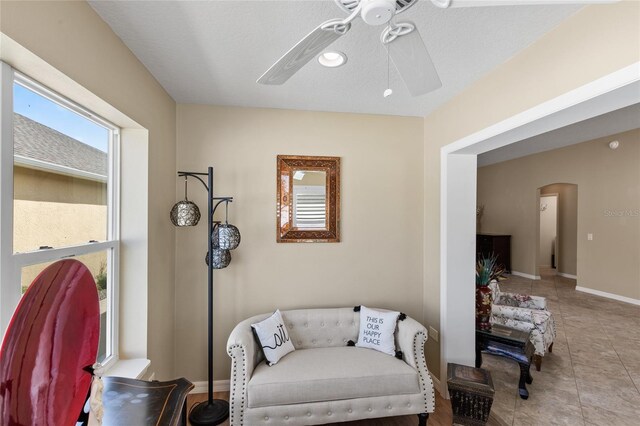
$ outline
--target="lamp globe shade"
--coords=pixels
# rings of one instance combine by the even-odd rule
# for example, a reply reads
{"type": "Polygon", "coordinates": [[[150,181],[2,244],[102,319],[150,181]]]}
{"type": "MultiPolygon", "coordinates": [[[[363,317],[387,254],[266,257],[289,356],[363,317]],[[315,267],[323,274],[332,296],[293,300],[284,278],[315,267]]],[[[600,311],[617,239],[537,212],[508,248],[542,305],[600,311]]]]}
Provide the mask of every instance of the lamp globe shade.
{"type": "MultiPolygon", "coordinates": [[[[229,250],[226,250],[213,248],[212,255],[212,269],[224,269],[230,264],[231,260],[231,255],[229,250]]],[[[209,253],[207,252],[205,259],[205,263],[209,266],[209,253]]]]}
{"type": "Polygon", "coordinates": [[[194,203],[185,199],[175,204],[171,210],[170,214],[170,218],[173,224],[173,225],[181,227],[186,226],[196,226],[200,219],[201,215],[198,206],[194,203]]]}
{"type": "Polygon", "coordinates": [[[218,248],[228,250],[233,250],[239,246],[241,240],[241,236],[239,231],[237,227],[227,223],[222,224],[216,224],[212,232],[212,241],[214,248],[218,248]]]}

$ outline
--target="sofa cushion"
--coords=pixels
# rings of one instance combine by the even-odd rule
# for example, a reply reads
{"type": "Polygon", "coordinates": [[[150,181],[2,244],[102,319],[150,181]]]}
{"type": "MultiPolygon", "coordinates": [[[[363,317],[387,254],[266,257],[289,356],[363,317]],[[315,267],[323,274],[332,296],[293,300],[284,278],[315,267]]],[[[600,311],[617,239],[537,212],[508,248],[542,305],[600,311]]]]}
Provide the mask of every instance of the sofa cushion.
{"type": "Polygon", "coordinates": [[[297,350],[289,354],[276,365],[269,367],[263,362],[256,367],[248,384],[248,406],[252,408],[314,402],[393,395],[411,394],[420,393],[417,371],[403,361],[371,349],[352,347],[329,347],[297,350]]]}

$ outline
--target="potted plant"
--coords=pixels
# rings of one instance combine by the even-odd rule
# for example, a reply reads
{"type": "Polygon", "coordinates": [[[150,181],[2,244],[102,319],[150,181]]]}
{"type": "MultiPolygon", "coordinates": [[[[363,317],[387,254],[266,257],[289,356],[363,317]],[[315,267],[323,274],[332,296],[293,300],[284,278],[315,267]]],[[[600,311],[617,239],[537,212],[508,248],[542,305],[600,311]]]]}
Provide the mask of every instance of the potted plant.
{"type": "Polygon", "coordinates": [[[476,264],[476,328],[482,330],[487,330],[491,328],[490,320],[492,303],[493,302],[492,291],[489,285],[493,280],[499,280],[504,273],[504,266],[497,263],[497,255],[493,254],[490,256],[479,259],[476,264]]]}

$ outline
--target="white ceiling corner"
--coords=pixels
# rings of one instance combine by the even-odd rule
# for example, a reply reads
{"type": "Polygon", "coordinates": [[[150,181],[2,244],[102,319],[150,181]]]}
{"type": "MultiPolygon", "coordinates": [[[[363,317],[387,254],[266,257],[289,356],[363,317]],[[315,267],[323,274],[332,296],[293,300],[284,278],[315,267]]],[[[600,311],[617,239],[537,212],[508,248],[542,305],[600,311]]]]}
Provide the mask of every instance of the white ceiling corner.
{"type": "Polygon", "coordinates": [[[259,86],[255,80],[301,38],[323,21],[345,16],[332,0],[316,1],[102,1],[90,0],[90,4],[178,103],[185,103],[415,116],[425,116],[463,90],[473,82],[535,41],[579,9],[580,5],[475,8],[443,10],[435,7],[427,0],[423,0],[397,17],[397,21],[409,20],[417,24],[442,79],[443,87],[435,92],[415,98],[410,96],[393,67],[390,78],[394,94],[386,99],[382,95],[387,83],[385,51],[379,41],[380,27],[371,27],[358,20],[354,22],[352,30],[330,47],[347,53],[348,64],[336,69],[325,69],[313,60],[282,86],[259,86]]]}

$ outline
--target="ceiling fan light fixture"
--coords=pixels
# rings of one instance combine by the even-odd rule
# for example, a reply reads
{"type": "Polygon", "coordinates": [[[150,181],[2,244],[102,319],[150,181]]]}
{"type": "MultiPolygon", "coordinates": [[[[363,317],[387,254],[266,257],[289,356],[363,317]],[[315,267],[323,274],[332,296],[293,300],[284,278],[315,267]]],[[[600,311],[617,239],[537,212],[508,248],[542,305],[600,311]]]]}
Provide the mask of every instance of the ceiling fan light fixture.
{"type": "Polygon", "coordinates": [[[362,7],[361,16],[364,22],[373,26],[381,25],[389,22],[396,12],[396,0],[359,0],[362,7]]]}
{"type": "Polygon", "coordinates": [[[344,65],[347,61],[347,56],[343,52],[335,51],[328,51],[323,53],[318,56],[318,62],[325,67],[331,68],[335,68],[344,65]]]}

